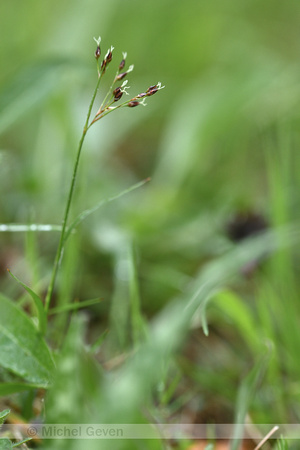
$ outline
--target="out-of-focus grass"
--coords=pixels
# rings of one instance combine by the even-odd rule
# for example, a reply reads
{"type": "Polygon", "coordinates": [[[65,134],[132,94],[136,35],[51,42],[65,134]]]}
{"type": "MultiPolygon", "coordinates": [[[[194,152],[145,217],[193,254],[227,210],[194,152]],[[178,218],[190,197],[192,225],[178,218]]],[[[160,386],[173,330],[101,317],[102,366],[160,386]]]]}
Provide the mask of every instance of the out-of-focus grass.
{"type": "MultiPolygon", "coordinates": [[[[74,154],[95,80],[92,37],[101,34],[103,53],[112,44],[116,47],[113,62],[117,64],[122,51],[128,51],[128,62],[136,65],[129,82],[133,95],[159,80],[167,87],[145,108],[121,111],[105,119],[91,130],[86,142],[77,185],[73,216],[150,175],[152,183],[104,207],[86,220],[68,245],[57,291],[57,302],[63,304],[75,298],[86,299],[103,296],[104,302],[89,311],[89,341],[96,340],[109,325],[110,331],[99,352],[108,360],[126,350],[124,366],[117,372],[104,376],[86,348],[78,355],[69,342],[84,340],[84,325],[77,321],[70,330],[60,361],[61,385],[56,385],[49,394],[48,420],[105,421],[145,420],[139,410],[145,405],[158,416],[175,409],[174,403],[182,398],[174,387],[168,403],[162,394],[172,383],[170,364],[202,405],[210,398],[222,399],[233,407],[239,382],[264,352],[271,351],[268,368],[249,407],[254,421],[268,423],[299,421],[298,298],[297,222],[299,218],[299,133],[300,65],[298,59],[300,41],[298,22],[300,4],[295,2],[219,0],[212,1],[159,2],[155,0],[149,6],[137,1],[62,1],[46,5],[34,0],[21,4],[13,0],[0,5],[1,48],[0,99],[0,223],[60,223],[68,186],[74,154]],[[236,248],[226,235],[226,225],[237,212],[250,210],[262,214],[271,228],[283,227],[270,237],[236,248]],[[207,311],[208,329],[218,330],[220,340],[227,339],[219,351],[214,335],[199,339],[199,350],[191,361],[179,352],[187,335],[191,317],[186,318],[184,305],[196,298],[192,306],[204,305],[209,298],[214,297],[207,311]],[[246,263],[266,254],[266,258],[249,280],[240,273],[246,263]],[[64,375],[64,355],[72,360],[72,374],[76,372],[76,384],[70,372],[64,375]],[[154,331],[146,319],[154,318],[154,331]],[[138,352],[135,358],[129,357],[133,348],[138,352]]],[[[53,232],[34,235],[0,234],[0,265],[4,268],[8,265],[18,276],[41,292],[46,288],[58,235],[53,232]]],[[[18,287],[1,273],[1,292],[18,297],[18,287]]],[[[54,322],[58,331],[52,340],[62,342],[68,316],[59,316],[54,322]]],[[[195,329],[203,324],[203,320],[193,319],[195,329]]],[[[149,442],[147,448],[160,448],[158,443],[149,442]]],[[[82,445],[78,440],[70,448],[82,445]]]]}

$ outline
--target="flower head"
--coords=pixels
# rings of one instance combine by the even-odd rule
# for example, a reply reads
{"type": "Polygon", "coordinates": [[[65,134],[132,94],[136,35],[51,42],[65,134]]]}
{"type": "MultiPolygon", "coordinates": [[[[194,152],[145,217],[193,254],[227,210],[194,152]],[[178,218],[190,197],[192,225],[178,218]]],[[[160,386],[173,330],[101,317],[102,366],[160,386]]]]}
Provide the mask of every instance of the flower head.
{"type": "Polygon", "coordinates": [[[116,80],[121,80],[126,77],[128,73],[132,72],[134,68],[134,65],[130,65],[128,69],[126,69],[128,70],[124,72],[119,74],[119,75],[116,76],[116,80]]]}
{"type": "Polygon", "coordinates": [[[123,58],[119,65],[119,71],[120,71],[124,68],[127,56],[127,52],[122,52],[123,56],[123,58]]]}
{"type": "Polygon", "coordinates": [[[94,36],[95,43],[96,41],[97,47],[95,53],[95,57],[97,61],[100,58],[101,54],[100,41],[101,43],[101,39],[100,35],[98,39],[97,40],[94,36]]]}
{"type": "Polygon", "coordinates": [[[165,87],[161,85],[161,82],[159,82],[155,85],[151,86],[147,89],[146,94],[147,96],[151,96],[155,94],[157,92],[165,87]]]}

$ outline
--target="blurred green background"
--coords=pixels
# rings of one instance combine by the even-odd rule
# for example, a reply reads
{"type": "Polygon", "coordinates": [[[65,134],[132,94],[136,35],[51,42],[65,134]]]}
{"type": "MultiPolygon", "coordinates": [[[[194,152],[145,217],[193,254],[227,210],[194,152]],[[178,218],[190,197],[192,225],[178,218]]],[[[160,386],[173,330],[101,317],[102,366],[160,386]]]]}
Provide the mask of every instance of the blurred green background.
{"type": "MultiPolygon", "coordinates": [[[[300,93],[299,74],[298,3],[273,1],[153,2],[149,5],[136,1],[95,1],[25,2],[1,2],[1,69],[0,75],[1,187],[1,223],[18,222],[60,223],[75,151],[96,77],[93,56],[95,44],[92,37],[102,35],[102,52],[114,44],[114,63],[118,63],[124,50],[128,52],[128,64],[135,63],[135,69],[129,78],[132,96],[160,80],[167,87],[149,101],[147,108],[117,112],[92,129],[85,146],[77,188],[75,211],[79,211],[143,178],[152,177],[152,183],[135,194],[89,219],[83,251],[96,264],[100,264],[103,241],[110,242],[105,236],[105,230],[129,234],[144,247],[145,264],[154,277],[160,275],[162,285],[180,284],[179,271],[188,276],[205,253],[218,252],[219,241],[214,236],[233,211],[250,208],[270,216],[270,202],[265,162],[267,149],[277,156],[282,139],[292,136],[292,145],[297,147],[298,103],[300,93]]],[[[53,245],[54,235],[42,238],[41,253],[46,255],[53,245]]],[[[148,278],[149,288],[162,292],[164,285],[154,288],[148,278]]],[[[106,77],[107,86],[114,72],[112,67],[106,77]]]]}
{"type": "MultiPolygon", "coordinates": [[[[153,180],[140,189],[104,207],[87,219],[73,239],[66,253],[57,296],[62,303],[74,298],[84,299],[100,297],[105,300],[100,307],[92,309],[91,319],[98,323],[111,314],[116,325],[125,321],[119,306],[130,293],[130,284],[124,273],[134,254],[136,280],[143,314],[150,317],[175,298],[183,294],[198,271],[232,247],[227,231],[228,225],[238,214],[259,215],[271,227],[299,221],[299,171],[300,30],[299,25],[300,3],[296,1],[262,0],[201,0],[171,1],[63,0],[50,2],[31,0],[24,2],[9,0],[0,3],[1,62],[0,83],[0,223],[43,223],[60,224],[70,181],[74,156],[97,76],[94,58],[95,44],[93,37],[101,36],[103,55],[112,44],[115,48],[112,65],[121,62],[123,50],[128,52],[127,63],[136,65],[128,80],[132,96],[161,81],[166,88],[147,100],[147,108],[122,109],[101,121],[90,130],[84,146],[72,212],[74,217],[80,212],[148,177],[153,180]]],[[[0,237],[1,291],[17,296],[18,288],[5,273],[6,266],[42,293],[47,285],[59,234],[52,232],[33,236],[20,233],[2,233],[0,237]]],[[[294,252],[274,261],[275,271],[270,267],[268,281],[277,294],[274,280],[282,286],[289,284],[296,312],[298,255],[294,252]],[[293,284],[286,281],[287,274],[293,278],[293,284]]],[[[245,302],[263,298],[268,289],[261,280],[240,278],[238,285],[239,294],[245,302]]],[[[223,314],[214,313],[210,321],[217,327],[227,326],[228,337],[236,342],[243,333],[243,326],[232,331],[223,314]]],[[[114,75],[115,67],[109,67],[99,97],[103,96],[114,75]]],[[[287,296],[284,288],[276,306],[287,296]]],[[[237,373],[243,362],[237,357],[237,373]]],[[[288,321],[282,325],[282,333],[286,329],[288,321]]],[[[298,377],[298,364],[293,376],[298,377]]]]}

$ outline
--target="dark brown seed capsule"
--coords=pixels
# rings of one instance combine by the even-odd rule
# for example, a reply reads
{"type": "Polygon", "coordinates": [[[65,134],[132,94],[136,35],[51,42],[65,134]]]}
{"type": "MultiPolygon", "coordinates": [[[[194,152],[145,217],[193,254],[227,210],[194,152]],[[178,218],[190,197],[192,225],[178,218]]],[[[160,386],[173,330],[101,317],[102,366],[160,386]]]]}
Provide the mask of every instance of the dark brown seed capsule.
{"type": "Polygon", "coordinates": [[[148,90],[146,95],[149,96],[151,96],[155,94],[159,89],[158,88],[154,88],[150,90],[148,90]]]}
{"type": "Polygon", "coordinates": [[[127,74],[127,72],[124,72],[122,73],[118,75],[117,75],[116,79],[119,80],[121,80],[125,78],[127,74]]]}
{"type": "Polygon", "coordinates": [[[149,91],[153,91],[152,90],[157,88],[157,85],[154,85],[150,86],[147,90],[147,94],[149,91]]]}
{"type": "Polygon", "coordinates": [[[117,101],[122,97],[123,93],[123,92],[119,86],[118,88],[116,88],[113,92],[114,97],[114,101],[117,101]]]}
{"type": "Polygon", "coordinates": [[[98,45],[96,50],[95,53],[95,58],[98,60],[100,58],[101,52],[100,46],[98,45]]]}
{"type": "Polygon", "coordinates": [[[122,70],[124,68],[125,64],[125,59],[122,59],[122,60],[119,65],[119,70],[122,70]]]}
{"type": "Polygon", "coordinates": [[[141,103],[137,101],[129,101],[127,105],[129,107],[135,107],[139,105],[141,103]]]}
{"type": "Polygon", "coordinates": [[[112,58],[112,53],[113,52],[109,51],[106,57],[106,61],[107,63],[111,62],[112,58]]]}

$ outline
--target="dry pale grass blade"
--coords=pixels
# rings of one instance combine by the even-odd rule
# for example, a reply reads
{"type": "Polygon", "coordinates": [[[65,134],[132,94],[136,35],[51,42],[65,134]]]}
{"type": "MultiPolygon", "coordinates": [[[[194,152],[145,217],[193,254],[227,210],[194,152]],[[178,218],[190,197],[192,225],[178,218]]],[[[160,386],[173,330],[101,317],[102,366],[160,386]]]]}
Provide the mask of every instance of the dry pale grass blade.
{"type": "Polygon", "coordinates": [[[270,431],[262,440],[255,448],[254,450],[259,450],[268,439],[280,428],[278,426],[274,426],[270,431]]]}

